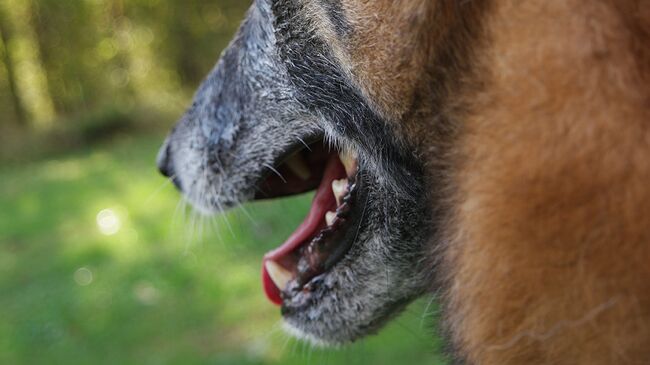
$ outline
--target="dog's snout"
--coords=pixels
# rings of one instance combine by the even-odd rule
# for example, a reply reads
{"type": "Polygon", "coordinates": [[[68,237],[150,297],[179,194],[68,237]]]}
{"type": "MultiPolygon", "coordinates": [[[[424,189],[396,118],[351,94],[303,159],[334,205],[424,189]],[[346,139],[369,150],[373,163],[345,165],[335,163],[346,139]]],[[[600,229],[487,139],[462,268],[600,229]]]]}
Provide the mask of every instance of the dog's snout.
{"type": "Polygon", "coordinates": [[[157,165],[160,173],[166,177],[172,178],[175,175],[171,158],[170,150],[168,141],[166,141],[159,151],[157,157],[157,165]]]}

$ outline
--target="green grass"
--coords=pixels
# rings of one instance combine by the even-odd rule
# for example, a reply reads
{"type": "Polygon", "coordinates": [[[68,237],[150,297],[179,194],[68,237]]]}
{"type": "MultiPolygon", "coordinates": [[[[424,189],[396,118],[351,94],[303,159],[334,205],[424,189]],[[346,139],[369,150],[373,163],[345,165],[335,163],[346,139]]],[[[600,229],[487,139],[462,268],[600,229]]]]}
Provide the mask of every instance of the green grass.
{"type": "Polygon", "coordinates": [[[264,252],[279,244],[302,219],[309,206],[309,196],[271,202],[261,202],[213,219],[201,219],[180,204],[178,193],[155,172],[154,159],[161,137],[125,137],[116,142],[43,161],[0,167],[0,364],[400,364],[443,363],[432,328],[432,320],[426,301],[416,303],[378,335],[340,350],[319,350],[289,338],[279,329],[280,313],[263,298],[259,276],[261,258],[264,252]]]}

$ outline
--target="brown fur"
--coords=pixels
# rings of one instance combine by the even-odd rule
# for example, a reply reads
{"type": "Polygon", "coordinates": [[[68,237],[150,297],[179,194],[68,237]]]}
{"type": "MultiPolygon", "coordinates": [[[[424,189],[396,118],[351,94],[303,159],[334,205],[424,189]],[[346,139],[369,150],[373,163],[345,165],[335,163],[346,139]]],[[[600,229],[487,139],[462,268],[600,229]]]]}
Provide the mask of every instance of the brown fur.
{"type": "Polygon", "coordinates": [[[433,179],[443,167],[450,190],[431,193],[444,199],[449,208],[444,234],[447,244],[442,256],[447,294],[446,315],[459,355],[474,364],[595,364],[650,363],[650,1],[547,1],[543,0],[475,2],[408,0],[342,1],[345,12],[355,31],[347,40],[334,40],[341,61],[379,111],[397,124],[426,160],[433,179]],[[451,130],[441,142],[441,123],[451,130]]]}
{"type": "Polygon", "coordinates": [[[472,362],[492,364],[551,363],[581,364],[650,363],[650,202],[650,124],[648,63],[640,63],[636,42],[648,42],[647,34],[637,33],[626,15],[607,2],[553,1],[498,3],[489,21],[490,41],[481,63],[489,77],[488,86],[473,101],[473,114],[464,120],[458,151],[460,165],[455,175],[458,194],[448,261],[451,275],[449,312],[458,341],[472,362]]]}
{"type": "Polygon", "coordinates": [[[414,37],[414,34],[424,32],[428,16],[435,6],[433,2],[418,0],[379,0],[375,1],[343,1],[342,6],[346,19],[354,30],[347,38],[341,40],[329,24],[324,9],[318,7],[318,2],[307,2],[319,24],[319,35],[324,36],[332,47],[339,63],[359,85],[361,90],[376,107],[378,111],[394,120],[400,120],[402,114],[409,109],[419,75],[417,71],[425,68],[429,54],[418,49],[424,43],[430,44],[429,34],[414,37]]]}

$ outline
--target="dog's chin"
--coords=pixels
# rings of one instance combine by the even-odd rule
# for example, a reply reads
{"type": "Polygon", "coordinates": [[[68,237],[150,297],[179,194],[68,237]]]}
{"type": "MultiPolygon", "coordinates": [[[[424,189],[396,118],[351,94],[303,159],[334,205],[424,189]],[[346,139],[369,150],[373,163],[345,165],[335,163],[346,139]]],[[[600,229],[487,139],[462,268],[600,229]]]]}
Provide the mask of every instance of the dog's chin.
{"type": "Polygon", "coordinates": [[[301,329],[302,325],[298,323],[294,324],[288,320],[284,320],[282,326],[283,330],[289,335],[295,338],[309,343],[313,346],[322,348],[333,347],[340,345],[339,343],[328,341],[322,338],[316,336],[311,333],[305,331],[301,329]]]}
{"type": "Polygon", "coordinates": [[[418,288],[399,287],[400,280],[395,280],[399,275],[391,277],[380,272],[396,271],[388,267],[371,264],[361,270],[357,270],[355,266],[375,261],[374,254],[369,254],[347,259],[322,278],[323,290],[317,293],[310,294],[310,298],[302,306],[283,305],[282,310],[285,330],[291,335],[317,346],[338,347],[376,333],[386,323],[397,314],[413,299],[420,293],[418,288]]]}

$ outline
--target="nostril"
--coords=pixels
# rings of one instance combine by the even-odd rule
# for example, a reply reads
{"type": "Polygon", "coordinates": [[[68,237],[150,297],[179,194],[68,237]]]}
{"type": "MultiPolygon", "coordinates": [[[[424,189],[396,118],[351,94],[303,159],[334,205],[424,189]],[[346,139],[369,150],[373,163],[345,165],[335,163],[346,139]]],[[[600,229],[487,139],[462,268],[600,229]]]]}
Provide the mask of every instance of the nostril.
{"type": "Polygon", "coordinates": [[[174,171],[170,152],[169,143],[166,141],[159,151],[157,158],[157,165],[160,173],[166,177],[170,177],[170,178],[174,176],[174,171]]]}

